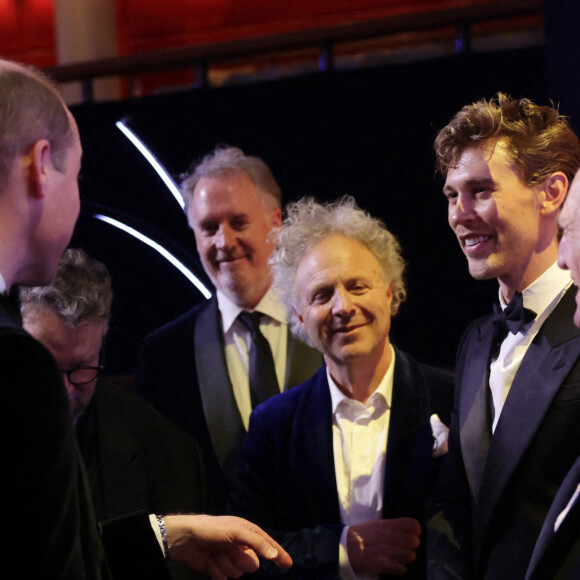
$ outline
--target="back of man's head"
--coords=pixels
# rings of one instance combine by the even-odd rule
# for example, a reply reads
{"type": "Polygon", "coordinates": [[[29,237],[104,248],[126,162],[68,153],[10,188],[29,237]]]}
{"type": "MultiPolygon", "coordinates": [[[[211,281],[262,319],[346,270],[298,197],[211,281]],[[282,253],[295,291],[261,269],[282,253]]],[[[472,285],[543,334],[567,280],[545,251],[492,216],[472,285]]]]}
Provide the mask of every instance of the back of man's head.
{"type": "Polygon", "coordinates": [[[463,151],[470,147],[480,147],[490,140],[501,140],[519,171],[523,183],[529,186],[541,183],[552,174],[562,171],[571,181],[580,165],[580,144],[578,138],[565,118],[554,107],[537,105],[525,98],[517,100],[503,93],[499,93],[494,99],[478,101],[464,107],[453,118],[437,135],[434,146],[436,153],[438,170],[445,176],[449,169],[455,167],[463,151]]]}
{"type": "Polygon", "coordinates": [[[15,158],[40,139],[47,139],[51,146],[52,159],[58,170],[63,163],[66,152],[73,142],[74,136],[66,106],[56,89],[49,80],[39,72],[10,61],[0,60],[0,192],[4,191],[15,158]]]}
{"type": "Polygon", "coordinates": [[[110,318],[112,298],[111,278],[105,265],[98,261],[88,257],[85,252],[79,249],[67,249],[60,260],[54,283],[48,286],[21,288],[20,292],[23,318],[33,316],[43,309],[48,309],[64,319],[69,327],[78,328],[83,321],[101,319],[108,322],[110,318]]]}
{"type": "Polygon", "coordinates": [[[258,157],[246,155],[242,150],[236,147],[218,146],[213,152],[207,155],[198,163],[193,166],[191,171],[182,176],[181,191],[184,199],[186,212],[189,216],[189,210],[192,201],[195,188],[200,179],[218,177],[230,174],[242,173],[248,176],[255,186],[259,194],[261,201],[265,208],[271,210],[281,207],[281,190],[271,171],[264,161],[258,157]]]}

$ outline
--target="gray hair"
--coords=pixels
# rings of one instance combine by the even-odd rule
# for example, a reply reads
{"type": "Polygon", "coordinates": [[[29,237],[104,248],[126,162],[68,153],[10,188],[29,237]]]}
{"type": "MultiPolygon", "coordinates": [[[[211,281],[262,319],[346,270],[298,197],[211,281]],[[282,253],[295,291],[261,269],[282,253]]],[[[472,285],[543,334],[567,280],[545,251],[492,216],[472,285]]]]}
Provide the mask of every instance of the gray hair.
{"type": "Polygon", "coordinates": [[[195,188],[201,178],[210,178],[239,173],[247,175],[257,188],[262,203],[266,209],[272,209],[281,208],[281,190],[271,171],[264,161],[258,157],[245,155],[243,151],[236,147],[218,146],[213,152],[207,155],[188,173],[182,175],[181,191],[185,204],[185,211],[189,216],[189,209],[191,205],[195,188]]]}
{"type": "Polygon", "coordinates": [[[108,322],[110,318],[112,298],[111,278],[105,265],[96,260],[89,258],[83,250],[77,249],[67,249],[61,257],[54,282],[50,286],[24,287],[20,288],[21,308],[24,319],[28,316],[38,307],[46,308],[64,318],[69,327],[76,328],[85,320],[98,318],[108,322]]]}
{"type": "Polygon", "coordinates": [[[65,104],[52,82],[40,72],[10,61],[0,60],[0,193],[5,188],[14,160],[33,144],[42,138],[50,142],[53,163],[60,172],[63,168],[67,149],[73,144],[74,135],[67,109],[65,104]]]}
{"type": "Polygon", "coordinates": [[[298,268],[303,257],[309,249],[331,235],[338,235],[359,241],[366,246],[379,262],[385,281],[392,283],[393,295],[391,307],[392,316],[397,313],[400,305],[406,298],[406,290],[403,276],[405,263],[402,257],[400,244],[386,228],[384,223],[358,208],[353,197],[345,196],[335,202],[322,204],[309,197],[300,200],[289,205],[287,209],[287,216],[280,228],[274,230],[273,235],[277,236],[277,246],[270,260],[273,276],[273,287],[288,308],[292,332],[302,340],[311,342],[296,317],[290,316],[290,312],[297,307],[296,290],[294,282],[298,268]]]}

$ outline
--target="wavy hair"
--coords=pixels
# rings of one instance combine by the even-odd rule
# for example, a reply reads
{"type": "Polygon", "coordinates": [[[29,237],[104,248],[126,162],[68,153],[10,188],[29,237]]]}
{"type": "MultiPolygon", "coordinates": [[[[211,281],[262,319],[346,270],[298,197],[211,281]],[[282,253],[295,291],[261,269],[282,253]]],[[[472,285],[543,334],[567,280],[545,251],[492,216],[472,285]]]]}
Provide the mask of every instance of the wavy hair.
{"type": "Polygon", "coordinates": [[[571,182],[580,165],[580,146],[578,138],[570,126],[566,117],[562,116],[555,107],[537,105],[525,98],[517,100],[501,92],[493,99],[478,101],[464,107],[454,117],[437,135],[434,144],[439,172],[446,176],[449,169],[455,167],[463,151],[469,147],[480,146],[491,139],[501,139],[521,175],[523,182],[528,186],[536,185],[542,182],[555,172],[563,172],[571,182]]]}
{"type": "Polygon", "coordinates": [[[392,316],[397,313],[400,305],[406,298],[404,276],[405,263],[401,255],[401,247],[396,239],[386,228],[382,221],[371,216],[358,207],[353,197],[346,195],[335,202],[329,203],[319,203],[309,196],[289,205],[287,209],[287,216],[281,227],[273,231],[272,235],[277,241],[277,246],[270,260],[273,276],[273,287],[288,308],[291,331],[302,340],[309,343],[308,336],[295,316],[290,314],[297,306],[296,288],[294,282],[300,262],[308,250],[324,239],[332,235],[337,235],[356,240],[365,245],[379,262],[385,281],[392,284],[393,294],[391,309],[392,316]]]}
{"type": "Polygon", "coordinates": [[[90,319],[103,319],[108,323],[110,319],[112,299],[111,277],[105,265],[99,261],[89,258],[83,250],[77,249],[67,249],[61,257],[54,282],[50,286],[28,287],[20,288],[21,308],[24,319],[32,314],[34,310],[39,307],[48,309],[65,319],[68,326],[72,328],[78,328],[83,321],[90,319]]]}

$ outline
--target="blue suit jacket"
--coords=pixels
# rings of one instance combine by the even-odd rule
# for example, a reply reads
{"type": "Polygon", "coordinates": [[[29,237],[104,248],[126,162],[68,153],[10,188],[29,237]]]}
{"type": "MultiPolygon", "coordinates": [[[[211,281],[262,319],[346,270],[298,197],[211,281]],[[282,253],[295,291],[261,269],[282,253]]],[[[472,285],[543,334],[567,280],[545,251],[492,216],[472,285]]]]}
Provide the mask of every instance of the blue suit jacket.
{"type": "MultiPolygon", "coordinates": [[[[135,389],[178,426],[196,439],[202,449],[211,489],[217,510],[221,511],[230,483],[238,464],[241,448],[246,432],[233,392],[226,364],[220,313],[215,296],[210,300],[202,303],[175,320],[157,330],[145,339],[138,362],[135,379],[135,389]]],[[[317,351],[295,339],[288,333],[286,389],[295,386],[310,377],[322,365],[322,358],[317,351]]]]}
{"type": "MultiPolygon", "coordinates": [[[[236,485],[229,502],[230,511],[243,516],[272,531],[295,561],[289,575],[303,577],[338,578],[338,547],[342,529],[333,456],[331,399],[324,366],[309,380],[297,387],[265,402],[253,412],[236,485]]],[[[429,418],[432,413],[438,413],[442,420],[448,421],[452,403],[452,374],[419,364],[403,352],[396,350],[392,407],[387,447],[383,514],[385,518],[408,516],[423,521],[426,499],[433,483],[435,463],[432,459],[433,441],[429,418]]],[[[267,573],[277,574],[277,569],[266,564],[267,573]]]]}
{"type": "Polygon", "coordinates": [[[516,374],[493,437],[491,437],[487,419],[488,367],[493,332],[491,316],[475,321],[468,330],[461,344],[458,356],[456,398],[450,434],[450,451],[442,465],[443,477],[433,505],[434,516],[429,528],[429,577],[434,579],[507,578],[523,578],[542,525],[558,489],[580,452],[580,330],[573,325],[576,287],[571,287],[534,338],[516,374]]]}

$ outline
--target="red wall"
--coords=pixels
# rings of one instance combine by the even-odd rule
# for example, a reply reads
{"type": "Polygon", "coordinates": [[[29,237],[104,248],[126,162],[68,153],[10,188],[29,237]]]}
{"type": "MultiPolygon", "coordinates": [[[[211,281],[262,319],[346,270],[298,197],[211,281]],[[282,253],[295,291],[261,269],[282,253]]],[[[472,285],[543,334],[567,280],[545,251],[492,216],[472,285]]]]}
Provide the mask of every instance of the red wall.
{"type": "Polygon", "coordinates": [[[28,63],[41,67],[56,65],[56,54],[54,28],[53,0],[0,0],[0,53],[3,57],[28,63]]]}
{"type": "MultiPolygon", "coordinates": [[[[335,24],[418,12],[435,7],[441,9],[484,2],[472,0],[289,0],[280,3],[269,0],[172,0],[166,3],[155,0],[116,0],[119,46],[119,53],[123,55],[166,48],[207,43],[335,24]]],[[[23,61],[40,66],[56,65],[53,0],[0,0],[0,54],[5,57],[23,61]]]]}

